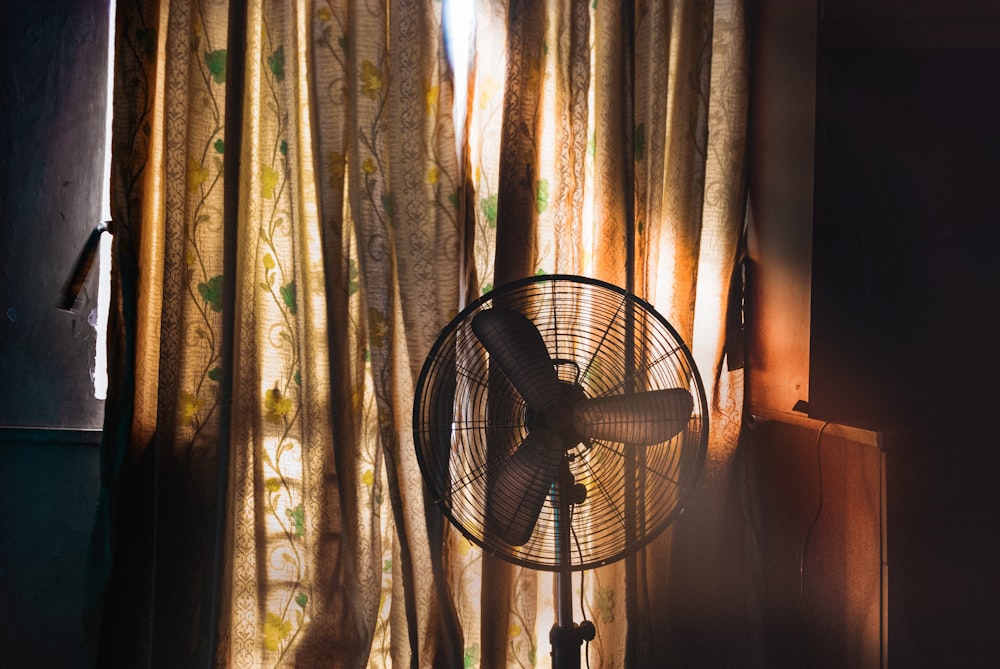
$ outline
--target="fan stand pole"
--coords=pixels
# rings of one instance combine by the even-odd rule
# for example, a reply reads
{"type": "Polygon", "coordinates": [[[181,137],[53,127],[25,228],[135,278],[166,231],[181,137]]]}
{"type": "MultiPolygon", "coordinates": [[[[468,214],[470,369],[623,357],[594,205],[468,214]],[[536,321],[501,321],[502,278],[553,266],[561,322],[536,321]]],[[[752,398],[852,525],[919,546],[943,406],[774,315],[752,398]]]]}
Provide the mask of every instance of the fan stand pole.
{"type": "Polygon", "coordinates": [[[578,625],[573,622],[572,581],[571,558],[571,539],[569,519],[573,500],[574,482],[569,469],[568,461],[564,460],[563,467],[556,493],[558,502],[556,523],[557,529],[559,559],[562,566],[556,574],[556,593],[557,599],[556,622],[550,632],[552,669],[581,669],[580,649],[584,640],[592,640],[595,636],[596,631],[592,622],[585,620],[578,625]]]}

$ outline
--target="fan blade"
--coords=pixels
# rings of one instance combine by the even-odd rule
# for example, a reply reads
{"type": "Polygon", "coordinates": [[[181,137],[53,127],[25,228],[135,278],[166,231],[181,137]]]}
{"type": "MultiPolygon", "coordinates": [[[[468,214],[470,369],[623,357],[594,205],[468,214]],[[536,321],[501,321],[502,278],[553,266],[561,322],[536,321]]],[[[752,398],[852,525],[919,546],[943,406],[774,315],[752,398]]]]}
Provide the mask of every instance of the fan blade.
{"type": "Polygon", "coordinates": [[[579,433],[589,438],[640,445],[652,445],[668,440],[684,429],[692,413],[693,399],[690,393],[682,387],[631,394],[585,399],[575,407],[574,426],[579,433]]]}
{"type": "Polygon", "coordinates": [[[559,379],[540,333],[531,321],[520,313],[505,308],[493,308],[479,312],[472,320],[472,330],[498,365],[504,374],[521,396],[529,408],[538,411],[545,411],[559,396],[559,379]]]}
{"type": "Polygon", "coordinates": [[[492,534],[511,546],[520,546],[526,543],[530,538],[551,485],[558,477],[560,463],[563,457],[562,443],[555,433],[545,428],[540,428],[530,432],[510,457],[496,466],[488,475],[492,477],[491,486],[487,500],[486,517],[487,541],[492,534]]]}

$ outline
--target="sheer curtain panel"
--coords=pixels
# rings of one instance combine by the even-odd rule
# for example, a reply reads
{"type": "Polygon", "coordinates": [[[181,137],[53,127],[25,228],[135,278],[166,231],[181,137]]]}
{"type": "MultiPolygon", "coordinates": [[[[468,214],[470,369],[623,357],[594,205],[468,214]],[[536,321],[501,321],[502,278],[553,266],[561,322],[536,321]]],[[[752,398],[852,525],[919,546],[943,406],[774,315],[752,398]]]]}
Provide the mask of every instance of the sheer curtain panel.
{"type": "Polygon", "coordinates": [[[101,612],[100,666],[145,667],[549,667],[548,633],[553,621],[553,577],[491,559],[449,526],[425,492],[412,442],[413,389],[424,359],[442,327],[469,301],[516,278],[537,273],[579,273],[629,287],[656,306],[690,344],[711,394],[711,445],[703,483],[685,516],[641,554],[576,578],[578,617],[595,621],[598,638],[585,648],[590,667],[689,666],[755,658],[754,600],[735,575],[752,556],[744,550],[737,472],[743,372],[730,366],[726,324],[738,301],[744,206],[745,46],[740,2],[475,1],[474,49],[455,127],[455,87],[438,0],[122,0],[118,3],[113,140],[114,295],[109,340],[109,388],[102,454],[103,489],[94,545],[95,610],[101,612]]]}

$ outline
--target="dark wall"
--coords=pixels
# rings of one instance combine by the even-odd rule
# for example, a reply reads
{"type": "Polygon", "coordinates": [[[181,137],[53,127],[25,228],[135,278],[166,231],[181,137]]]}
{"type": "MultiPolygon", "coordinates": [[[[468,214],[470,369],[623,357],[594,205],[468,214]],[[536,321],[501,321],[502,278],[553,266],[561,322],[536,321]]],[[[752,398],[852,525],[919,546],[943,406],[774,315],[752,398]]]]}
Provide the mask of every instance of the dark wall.
{"type": "Polygon", "coordinates": [[[1000,65],[1000,21],[971,23],[956,19],[896,21],[843,17],[820,21],[818,69],[810,413],[819,418],[889,429],[940,420],[943,415],[987,415],[1000,397],[992,381],[1000,370],[1000,357],[991,354],[996,306],[1000,301],[1000,267],[994,252],[1000,240],[1000,88],[994,81],[1000,65]]]}
{"type": "MultiPolygon", "coordinates": [[[[751,3],[754,49],[752,78],[751,191],[756,285],[751,287],[748,401],[753,412],[789,412],[788,393],[781,383],[801,374],[801,358],[774,354],[808,348],[808,383],[800,389],[803,409],[818,425],[845,423],[878,433],[883,465],[882,554],[886,568],[882,606],[884,659],[892,667],[1000,666],[1000,650],[994,640],[1000,613],[1000,583],[990,565],[1000,564],[1000,522],[993,499],[1000,463],[995,426],[1000,360],[994,353],[995,310],[1000,302],[1000,264],[995,260],[1000,224],[996,185],[1000,172],[1000,93],[995,74],[1000,63],[1000,4],[967,0],[830,0],[814,3],[762,0],[751,3]],[[803,308],[780,279],[806,284],[809,297],[807,327],[781,327],[802,323],[803,308]],[[783,233],[795,241],[811,234],[809,248],[775,242],[783,233]],[[780,119],[800,119],[811,114],[811,132],[780,119]],[[808,196],[811,208],[787,206],[808,196]],[[801,20],[806,6],[812,10],[815,21],[801,20]]],[[[814,438],[788,430],[782,435],[757,435],[755,455],[772,471],[794,473],[817,452],[814,438]]],[[[801,532],[779,524],[802,479],[768,479],[775,486],[761,508],[774,533],[768,545],[801,542],[801,532]]],[[[838,582],[853,598],[866,596],[845,578],[838,582]]],[[[842,476],[857,477],[856,462],[842,476]]]]}
{"type": "Polygon", "coordinates": [[[1000,559],[1000,524],[991,498],[999,463],[995,426],[1000,358],[993,354],[1000,290],[1000,265],[995,258],[1000,236],[1000,88],[995,81],[1000,62],[1000,6],[985,3],[923,2],[885,14],[831,2],[820,17],[817,80],[817,128],[809,407],[812,417],[872,427],[883,432],[886,452],[887,553],[889,564],[888,624],[889,660],[897,666],[990,666],[1000,663],[1000,651],[992,640],[1000,614],[1000,585],[988,566],[1000,559]]]}
{"type": "Polygon", "coordinates": [[[45,667],[49,669],[75,669],[92,666],[98,620],[94,613],[94,593],[88,590],[87,577],[90,536],[99,489],[98,433],[0,429],[0,604],[0,667],[45,667]]]}
{"type": "Polygon", "coordinates": [[[92,378],[95,344],[96,279],[91,275],[73,312],[57,308],[82,245],[101,218],[108,0],[4,0],[0,5],[0,321],[0,666],[72,669],[93,666],[95,616],[86,576],[91,531],[99,489],[99,443],[104,403],[94,397],[92,378]]]}
{"type": "Polygon", "coordinates": [[[883,457],[874,433],[803,418],[790,419],[783,415],[757,415],[747,434],[747,445],[753,451],[752,470],[759,518],[758,537],[762,560],[762,617],[770,667],[852,667],[874,669],[882,665],[884,642],[882,609],[885,579],[881,549],[883,544],[883,457]]]}
{"type": "Polygon", "coordinates": [[[0,425],[100,428],[104,404],[94,398],[92,380],[95,346],[96,281],[91,277],[73,313],[57,308],[77,257],[92,229],[100,222],[105,128],[108,0],[5,0],[0,6],[0,50],[4,60],[0,72],[0,380],[0,425]]]}

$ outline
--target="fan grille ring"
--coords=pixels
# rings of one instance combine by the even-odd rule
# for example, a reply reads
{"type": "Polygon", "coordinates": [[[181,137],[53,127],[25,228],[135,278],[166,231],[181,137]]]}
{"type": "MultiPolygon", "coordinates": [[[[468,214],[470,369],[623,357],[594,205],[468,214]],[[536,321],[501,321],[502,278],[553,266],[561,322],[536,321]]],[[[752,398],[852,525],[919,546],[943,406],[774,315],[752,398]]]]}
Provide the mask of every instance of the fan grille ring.
{"type": "Polygon", "coordinates": [[[517,281],[474,302],[445,327],[428,356],[417,383],[414,407],[414,435],[418,462],[434,501],[466,537],[489,553],[516,564],[545,570],[584,569],[612,562],[641,547],[665,529],[680,512],[700,473],[708,439],[708,414],[704,389],[688,348],[671,325],[646,302],[611,284],[583,277],[551,275],[517,281]],[[587,399],[677,388],[688,390],[693,404],[690,416],[674,437],[646,446],[596,439],[569,447],[562,458],[575,483],[586,487],[586,499],[573,507],[571,518],[561,520],[555,500],[559,486],[553,486],[540,511],[530,537],[521,545],[511,545],[487,529],[490,504],[514,514],[523,501],[496,487],[495,475],[514,454],[535,429],[523,398],[491,361],[490,354],[472,330],[472,319],[482,311],[497,308],[513,310],[527,317],[540,334],[561,382],[577,385],[587,399]],[[570,547],[559,546],[559,522],[570,523],[570,547]]]}

